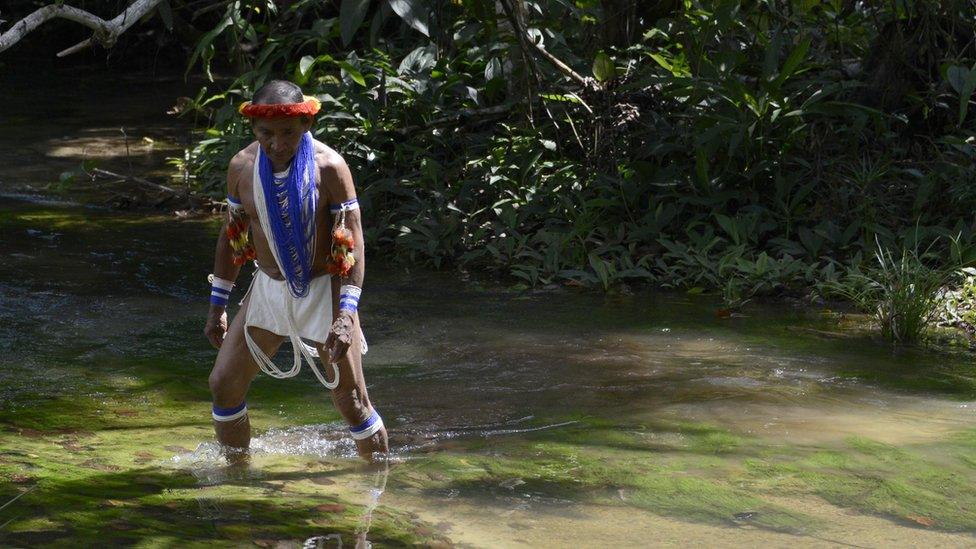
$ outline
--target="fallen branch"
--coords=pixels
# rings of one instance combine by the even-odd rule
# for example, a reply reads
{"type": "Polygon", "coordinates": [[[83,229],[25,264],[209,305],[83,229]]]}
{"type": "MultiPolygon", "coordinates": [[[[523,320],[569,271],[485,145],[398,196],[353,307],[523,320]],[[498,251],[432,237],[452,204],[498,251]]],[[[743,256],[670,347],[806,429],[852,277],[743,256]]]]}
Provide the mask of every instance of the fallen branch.
{"type": "Polygon", "coordinates": [[[63,57],[87,47],[96,42],[107,48],[111,48],[115,43],[119,35],[127,30],[159,4],[163,0],[138,0],[109,22],[85,10],[62,4],[51,4],[36,10],[16,23],[7,31],[0,34],[0,52],[8,49],[42,24],[52,19],[59,18],[67,19],[93,29],[94,33],[92,37],[58,53],[58,57],[63,57]]]}
{"type": "Polygon", "coordinates": [[[185,191],[181,191],[170,187],[155,183],[139,177],[131,176],[127,176],[108,171],[103,169],[96,168],[90,171],[92,174],[114,178],[119,181],[124,181],[133,182],[161,191],[176,195],[185,194],[185,191]]]}

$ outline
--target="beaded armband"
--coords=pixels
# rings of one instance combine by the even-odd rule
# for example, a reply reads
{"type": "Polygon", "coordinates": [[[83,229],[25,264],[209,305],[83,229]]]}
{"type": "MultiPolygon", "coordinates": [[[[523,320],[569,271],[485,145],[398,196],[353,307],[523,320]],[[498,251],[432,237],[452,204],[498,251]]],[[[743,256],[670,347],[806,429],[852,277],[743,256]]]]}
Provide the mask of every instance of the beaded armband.
{"type": "Polygon", "coordinates": [[[256,255],[254,248],[249,239],[249,232],[247,224],[247,216],[244,207],[238,200],[231,196],[227,196],[228,214],[227,236],[233,252],[233,260],[235,265],[242,265],[248,261],[255,259],[256,255]]]}

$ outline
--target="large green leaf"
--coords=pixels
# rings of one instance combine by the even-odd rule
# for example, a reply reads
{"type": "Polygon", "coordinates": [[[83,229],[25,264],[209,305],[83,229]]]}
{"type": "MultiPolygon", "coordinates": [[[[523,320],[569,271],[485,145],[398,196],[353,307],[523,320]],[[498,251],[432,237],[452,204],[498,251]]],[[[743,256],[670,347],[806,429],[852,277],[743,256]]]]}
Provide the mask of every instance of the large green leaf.
{"type": "Polygon", "coordinates": [[[434,45],[421,46],[415,49],[402,60],[397,69],[397,74],[402,74],[407,70],[421,72],[431,68],[435,65],[436,61],[435,56],[436,51],[434,45]]]}
{"type": "Polygon", "coordinates": [[[168,0],[163,0],[159,5],[157,9],[159,14],[163,21],[165,26],[168,30],[172,31],[173,27],[173,15],[171,7],[168,0]]]}
{"type": "Polygon", "coordinates": [[[596,79],[601,82],[605,82],[614,78],[615,74],[615,67],[612,59],[605,52],[601,51],[595,57],[592,68],[593,74],[596,79]]]}
{"type": "Polygon", "coordinates": [[[366,15],[371,0],[342,0],[340,8],[340,33],[343,46],[348,45],[361,25],[366,15]]]}
{"type": "Polygon", "coordinates": [[[345,73],[356,83],[361,86],[366,87],[366,83],[364,78],[360,71],[350,63],[346,61],[339,61],[338,64],[345,73]]]}
{"type": "Polygon", "coordinates": [[[233,20],[232,16],[236,6],[232,4],[228,8],[223,18],[218,25],[205,34],[198,43],[187,64],[187,68],[184,77],[188,76],[189,72],[199,58],[203,57],[205,70],[209,77],[209,59],[212,58],[212,52],[208,58],[208,53],[212,46],[213,41],[228,27],[232,24],[233,20]]]}
{"type": "Polygon", "coordinates": [[[954,90],[960,95],[959,113],[958,124],[962,125],[968,113],[968,106],[971,99],[976,88],[976,65],[971,70],[961,66],[950,66],[947,71],[947,79],[954,90]]]}
{"type": "Polygon", "coordinates": [[[493,57],[485,66],[484,76],[486,81],[490,81],[502,76],[502,68],[500,60],[496,57],[493,57]]]}
{"type": "Polygon", "coordinates": [[[810,38],[803,38],[790,54],[779,73],[771,84],[772,89],[779,89],[782,85],[799,67],[806,57],[811,43],[810,38]]]}
{"type": "Polygon", "coordinates": [[[310,69],[315,63],[316,59],[311,56],[306,55],[301,58],[299,64],[299,74],[303,77],[307,77],[308,73],[310,69]]]}
{"type": "Polygon", "coordinates": [[[409,26],[429,37],[428,22],[428,15],[429,9],[425,2],[421,0],[388,0],[390,6],[409,26]]]}

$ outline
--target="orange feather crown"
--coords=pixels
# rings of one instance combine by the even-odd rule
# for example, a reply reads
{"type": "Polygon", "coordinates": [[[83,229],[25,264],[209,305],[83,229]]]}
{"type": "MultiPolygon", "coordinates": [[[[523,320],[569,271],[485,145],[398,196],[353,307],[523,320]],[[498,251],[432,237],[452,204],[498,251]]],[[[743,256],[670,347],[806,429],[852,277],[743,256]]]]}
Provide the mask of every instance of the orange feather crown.
{"type": "Polygon", "coordinates": [[[274,104],[253,104],[249,101],[243,103],[238,107],[238,112],[244,116],[251,118],[270,118],[304,116],[311,116],[316,114],[321,108],[321,104],[319,100],[311,96],[303,96],[305,101],[298,103],[274,104]]]}

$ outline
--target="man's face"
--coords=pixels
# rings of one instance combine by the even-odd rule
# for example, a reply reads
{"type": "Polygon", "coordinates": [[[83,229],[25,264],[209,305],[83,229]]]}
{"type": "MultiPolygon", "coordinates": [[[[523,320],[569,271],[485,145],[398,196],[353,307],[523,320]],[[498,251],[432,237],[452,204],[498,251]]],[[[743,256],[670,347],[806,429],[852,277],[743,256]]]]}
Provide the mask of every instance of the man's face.
{"type": "Polygon", "coordinates": [[[260,145],[264,151],[275,164],[285,164],[290,162],[297,150],[303,135],[311,126],[311,120],[306,117],[284,117],[280,118],[258,118],[253,120],[252,129],[260,145]]]}

